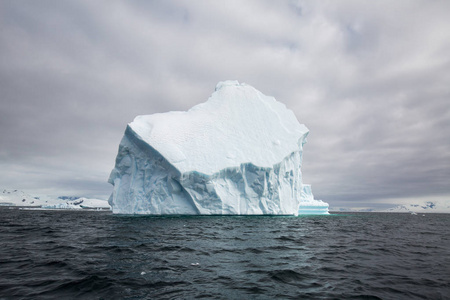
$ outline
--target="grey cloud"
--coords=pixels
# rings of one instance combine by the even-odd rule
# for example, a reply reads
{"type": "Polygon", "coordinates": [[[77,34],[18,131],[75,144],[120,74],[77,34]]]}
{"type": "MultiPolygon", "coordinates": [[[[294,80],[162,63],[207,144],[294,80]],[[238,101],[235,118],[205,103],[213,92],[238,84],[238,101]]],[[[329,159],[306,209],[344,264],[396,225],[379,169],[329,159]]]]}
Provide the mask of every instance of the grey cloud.
{"type": "Polygon", "coordinates": [[[305,150],[304,179],[313,185],[315,194],[334,205],[374,206],[386,199],[433,195],[450,196],[450,188],[444,179],[450,176],[449,88],[450,64],[449,3],[442,1],[427,3],[416,1],[379,1],[375,3],[298,1],[228,1],[224,2],[196,1],[161,1],[105,2],[99,1],[27,2],[3,1],[0,5],[1,23],[0,42],[0,135],[2,142],[0,148],[0,184],[9,187],[59,194],[107,195],[110,190],[106,183],[125,125],[137,115],[186,109],[206,100],[219,80],[234,79],[245,82],[285,103],[311,131],[305,150]]]}

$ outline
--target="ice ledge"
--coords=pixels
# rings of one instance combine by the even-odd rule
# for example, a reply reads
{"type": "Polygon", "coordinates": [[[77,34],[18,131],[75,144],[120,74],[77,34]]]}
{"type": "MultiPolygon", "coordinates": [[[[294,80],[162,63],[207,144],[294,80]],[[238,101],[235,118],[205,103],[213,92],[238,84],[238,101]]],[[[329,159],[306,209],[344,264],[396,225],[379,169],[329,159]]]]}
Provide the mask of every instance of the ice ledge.
{"type": "Polygon", "coordinates": [[[325,214],[329,214],[329,204],[321,200],[315,200],[312,192],[311,185],[307,184],[303,184],[302,187],[300,203],[298,211],[298,215],[312,214],[316,215],[325,214]]]}

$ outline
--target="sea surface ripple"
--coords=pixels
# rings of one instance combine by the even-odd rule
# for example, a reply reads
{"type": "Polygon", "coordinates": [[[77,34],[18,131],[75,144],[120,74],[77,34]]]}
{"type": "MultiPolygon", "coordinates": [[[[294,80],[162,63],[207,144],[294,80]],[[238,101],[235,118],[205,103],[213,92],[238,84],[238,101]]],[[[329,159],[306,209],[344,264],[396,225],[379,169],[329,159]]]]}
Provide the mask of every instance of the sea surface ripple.
{"type": "Polygon", "coordinates": [[[104,212],[68,211],[37,211],[0,208],[0,299],[274,299],[450,299],[450,215],[440,214],[415,215],[388,213],[353,213],[324,216],[277,217],[264,216],[254,217],[243,216],[149,217],[119,216],[104,212]]]}

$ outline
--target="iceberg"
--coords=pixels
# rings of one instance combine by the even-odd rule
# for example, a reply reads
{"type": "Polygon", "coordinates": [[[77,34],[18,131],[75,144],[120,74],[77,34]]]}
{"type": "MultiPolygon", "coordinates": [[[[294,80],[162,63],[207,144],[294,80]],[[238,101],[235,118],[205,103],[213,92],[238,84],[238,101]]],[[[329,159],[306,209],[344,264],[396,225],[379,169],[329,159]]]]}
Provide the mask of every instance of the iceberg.
{"type": "Polygon", "coordinates": [[[303,186],[301,169],[303,148],[309,131],[305,125],[299,123],[293,112],[272,97],[266,96],[251,86],[234,81],[224,81],[217,84],[215,91],[206,102],[197,105],[185,112],[178,111],[138,116],[127,127],[120,143],[115,165],[108,180],[114,187],[109,200],[113,213],[121,214],[188,215],[298,215],[303,186]]]}

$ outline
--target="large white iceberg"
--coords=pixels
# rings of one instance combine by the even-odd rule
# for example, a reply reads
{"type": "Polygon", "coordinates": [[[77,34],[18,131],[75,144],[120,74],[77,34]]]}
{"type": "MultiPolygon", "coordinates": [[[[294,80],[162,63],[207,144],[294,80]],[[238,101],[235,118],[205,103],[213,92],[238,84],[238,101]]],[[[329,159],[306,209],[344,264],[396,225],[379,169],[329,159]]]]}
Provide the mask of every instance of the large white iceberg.
{"type": "Polygon", "coordinates": [[[266,96],[251,86],[233,81],[219,82],[208,101],[195,106],[186,112],[175,112],[138,116],[127,127],[123,138],[120,144],[115,166],[108,181],[115,186],[109,201],[114,213],[125,214],[159,214],[252,215],[298,215],[302,186],[301,166],[303,146],[309,131],[304,125],[298,122],[293,112],[272,97],[266,96]]]}

